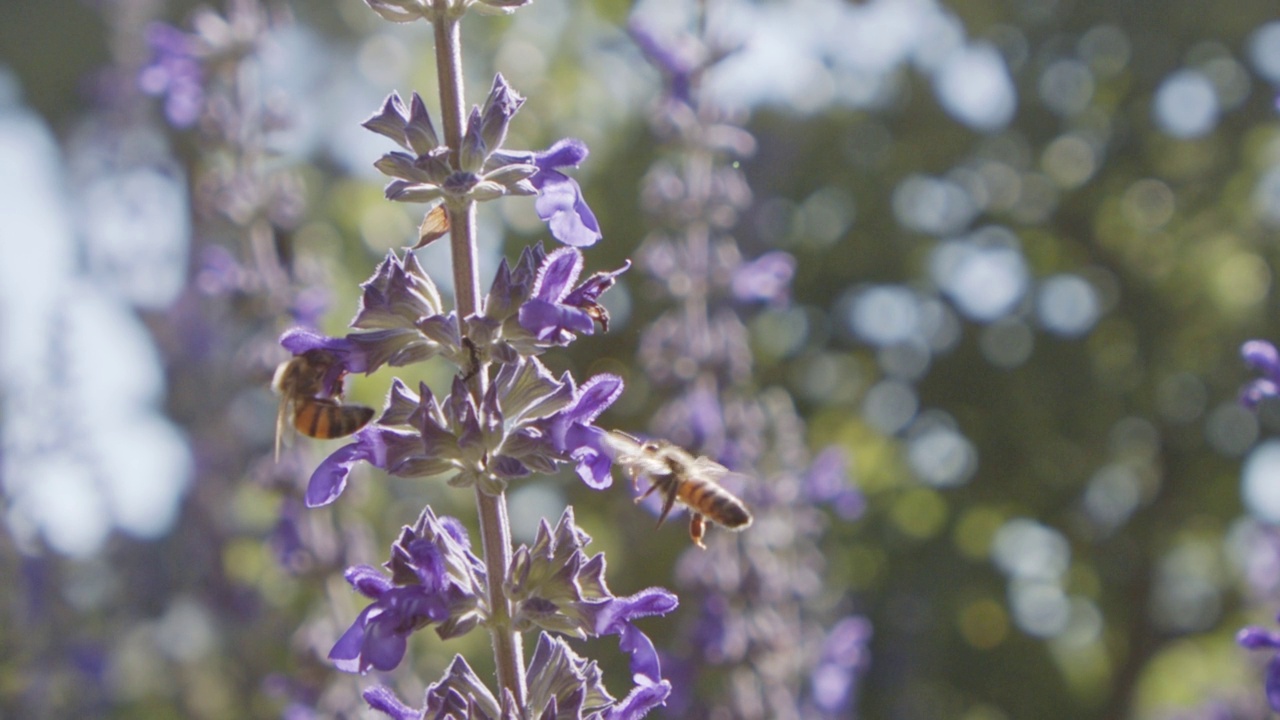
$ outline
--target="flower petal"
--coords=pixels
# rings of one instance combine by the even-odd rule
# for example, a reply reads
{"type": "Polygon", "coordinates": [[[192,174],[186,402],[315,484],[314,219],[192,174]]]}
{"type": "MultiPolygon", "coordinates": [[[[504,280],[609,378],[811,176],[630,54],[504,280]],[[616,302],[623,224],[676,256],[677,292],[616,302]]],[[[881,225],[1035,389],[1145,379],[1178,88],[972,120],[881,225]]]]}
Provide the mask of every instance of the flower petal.
{"type": "Polygon", "coordinates": [[[591,246],[601,239],[600,226],[594,214],[586,203],[578,184],[574,179],[555,171],[546,171],[531,178],[536,188],[540,182],[538,198],[535,202],[535,210],[540,218],[546,222],[553,237],[567,245],[578,247],[591,246]]]}
{"type": "Polygon", "coordinates": [[[374,609],[375,605],[370,605],[361,612],[351,626],[339,639],[328,654],[328,658],[334,662],[335,667],[344,672],[355,673],[360,672],[360,656],[365,634],[365,628],[369,613],[374,609]]]}
{"type": "Polygon", "coordinates": [[[340,448],[324,460],[313,473],[306,492],[305,501],[308,507],[320,507],[331,503],[339,497],[345,488],[347,478],[354,463],[360,459],[357,444],[349,444],[340,448]]]}
{"type": "Polygon", "coordinates": [[[539,270],[533,288],[533,297],[550,302],[558,302],[564,298],[579,276],[583,266],[583,257],[581,252],[574,248],[561,248],[549,254],[539,270]]]}
{"type": "Polygon", "coordinates": [[[356,442],[343,446],[326,458],[314,471],[308,485],[305,497],[307,507],[319,507],[332,502],[344,491],[347,479],[354,464],[362,459],[377,467],[386,469],[387,448],[378,425],[370,425],[359,431],[353,436],[356,442]]]}
{"type": "Polygon", "coordinates": [[[602,490],[611,486],[613,478],[611,473],[612,457],[608,449],[605,437],[606,433],[599,428],[576,424],[569,428],[565,435],[565,444],[569,449],[570,457],[577,463],[576,470],[580,478],[592,489],[602,490]]]}
{"type": "Polygon", "coordinates": [[[636,720],[642,718],[655,708],[664,705],[672,690],[671,684],[666,679],[655,683],[640,682],[627,697],[612,707],[605,715],[606,720],[636,720]]]}
{"type": "Polygon", "coordinates": [[[581,386],[572,408],[569,412],[575,421],[586,424],[593,422],[601,413],[614,403],[621,394],[624,388],[624,384],[621,378],[611,374],[604,373],[593,376],[581,386]]]}
{"type": "Polygon", "coordinates": [[[390,618],[371,618],[367,625],[361,649],[360,672],[365,672],[371,667],[380,671],[387,672],[395,669],[403,658],[407,647],[407,635],[399,631],[398,623],[393,623],[390,618]]]}
{"type": "Polygon", "coordinates": [[[377,685],[367,689],[363,693],[363,697],[371,709],[381,712],[394,720],[418,720],[422,717],[423,711],[404,704],[392,690],[384,686],[377,685]]]}

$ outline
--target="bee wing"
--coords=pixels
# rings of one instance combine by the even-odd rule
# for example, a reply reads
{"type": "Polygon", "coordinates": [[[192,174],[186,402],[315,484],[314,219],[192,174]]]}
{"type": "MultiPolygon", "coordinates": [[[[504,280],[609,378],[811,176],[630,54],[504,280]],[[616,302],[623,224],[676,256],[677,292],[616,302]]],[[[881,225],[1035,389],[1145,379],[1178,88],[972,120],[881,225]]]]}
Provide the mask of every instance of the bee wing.
{"type": "Polygon", "coordinates": [[[724,466],[704,456],[700,456],[688,463],[688,471],[690,475],[700,478],[717,482],[729,475],[738,473],[732,473],[724,466]]]}
{"type": "Polygon", "coordinates": [[[605,433],[605,441],[610,451],[611,458],[620,464],[629,466],[642,465],[641,470],[647,465],[643,462],[648,455],[644,444],[634,437],[621,431],[616,430],[605,433]]]}
{"type": "Polygon", "coordinates": [[[639,440],[628,434],[617,430],[605,432],[605,439],[606,443],[614,453],[615,457],[620,454],[633,455],[637,454],[642,450],[642,445],[639,440]]]}

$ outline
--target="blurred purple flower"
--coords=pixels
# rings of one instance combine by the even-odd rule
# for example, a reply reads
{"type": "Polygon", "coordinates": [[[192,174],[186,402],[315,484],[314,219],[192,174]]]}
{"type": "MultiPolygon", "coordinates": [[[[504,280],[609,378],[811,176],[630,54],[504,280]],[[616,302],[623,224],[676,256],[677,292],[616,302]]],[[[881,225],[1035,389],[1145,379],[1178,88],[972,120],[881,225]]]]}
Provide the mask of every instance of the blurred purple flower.
{"type": "Polygon", "coordinates": [[[199,267],[193,284],[203,293],[210,295],[221,295],[245,291],[249,288],[249,272],[228,249],[220,245],[206,245],[199,250],[199,267]]]}
{"type": "Polygon", "coordinates": [[[1265,675],[1265,694],[1270,705],[1273,710],[1280,712],[1280,632],[1273,631],[1260,627],[1252,626],[1241,629],[1236,636],[1236,640],[1239,645],[1250,650],[1264,649],[1278,652],[1270,660],[1267,665],[1265,675]]]}
{"type": "Polygon", "coordinates": [[[847,472],[849,460],[845,451],[840,446],[829,446],[820,452],[810,465],[804,476],[804,485],[805,493],[811,501],[818,503],[829,503],[839,517],[844,520],[853,520],[861,516],[866,504],[865,498],[849,479],[847,472]]]}
{"type": "Polygon", "coordinates": [[[688,35],[681,35],[678,39],[666,38],[659,40],[654,33],[634,18],[628,25],[628,33],[649,62],[665,76],[670,97],[686,104],[691,104],[691,92],[696,73],[705,66],[704,53],[701,45],[688,35]]]}
{"type": "Polygon", "coordinates": [[[1263,373],[1264,377],[1253,380],[1244,389],[1241,394],[1241,402],[1248,408],[1256,408],[1264,399],[1280,396],[1280,353],[1272,343],[1264,340],[1251,340],[1244,343],[1241,349],[1242,358],[1253,368],[1263,373]]]}
{"type": "Polygon", "coordinates": [[[773,251],[764,254],[755,260],[741,265],[735,270],[732,282],[732,293],[738,301],[749,302],[783,303],[789,299],[791,282],[795,273],[796,261],[790,254],[780,251],[773,251]]]}
{"type": "Polygon", "coordinates": [[[813,670],[811,680],[813,702],[830,717],[846,717],[856,694],[856,686],[860,677],[866,670],[870,660],[868,646],[872,633],[871,623],[861,616],[852,616],[839,621],[828,632],[818,665],[813,670]]]}
{"type": "Polygon", "coordinates": [[[203,69],[198,55],[199,43],[196,38],[169,24],[157,22],[151,24],[146,31],[147,42],[152,52],[151,61],[139,72],[138,83],[143,92],[164,99],[165,115],[173,126],[180,128],[191,127],[199,118],[204,104],[203,69]]]}

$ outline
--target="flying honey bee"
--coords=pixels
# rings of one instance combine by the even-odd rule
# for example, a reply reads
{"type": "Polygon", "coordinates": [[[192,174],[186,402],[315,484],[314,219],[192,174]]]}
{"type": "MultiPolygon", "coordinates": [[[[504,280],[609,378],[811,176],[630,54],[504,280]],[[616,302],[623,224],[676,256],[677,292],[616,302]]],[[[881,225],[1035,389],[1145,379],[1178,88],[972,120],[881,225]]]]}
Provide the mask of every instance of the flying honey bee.
{"type": "MultiPolygon", "coordinates": [[[[272,386],[280,396],[276,427],[275,454],[279,459],[281,439],[287,418],[291,416],[292,424],[296,430],[310,437],[321,439],[332,439],[355,433],[372,419],[375,410],[366,406],[342,404],[340,389],[337,396],[328,392],[325,385],[326,375],[335,370],[337,359],[333,354],[321,349],[312,349],[277,366],[272,386]]],[[[341,389],[341,376],[337,380],[341,389]]]]}
{"type": "Polygon", "coordinates": [[[642,441],[618,431],[607,433],[608,444],[616,451],[615,462],[626,467],[637,491],[640,477],[645,477],[651,485],[635,502],[640,501],[658,490],[664,501],[657,524],[662,525],[678,500],[691,511],[690,537],[698,547],[704,548],[703,539],[707,519],[730,530],[740,531],[751,525],[753,519],[744,502],[718,484],[718,480],[732,473],[726,467],[704,456],[697,456],[666,440],[642,441]]]}

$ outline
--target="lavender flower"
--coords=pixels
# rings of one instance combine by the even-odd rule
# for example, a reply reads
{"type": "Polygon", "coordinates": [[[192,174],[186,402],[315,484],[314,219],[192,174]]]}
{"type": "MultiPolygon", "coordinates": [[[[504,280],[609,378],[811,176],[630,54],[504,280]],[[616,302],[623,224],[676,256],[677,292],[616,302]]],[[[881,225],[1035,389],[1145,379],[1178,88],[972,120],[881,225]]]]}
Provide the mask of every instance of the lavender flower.
{"type": "MultiPolygon", "coordinates": [[[[307,487],[307,504],[315,508],[332,502],[342,493],[351,470],[360,460],[400,477],[420,477],[454,472],[449,484],[460,487],[476,485],[499,493],[509,479],[528,475],[533,468],[547,473],[563,462],[574,462],[587,485],[601,490],[611,484],[611,461],[604,438],[606,431],[594,426],[594,420],[618,398],[624,386],[618,377],[598,374],[576,389],[570,376],[556,382],[534,357],[507,365],[485,395],[483,409],[476,407],[460,377],[455,379],[453,390],[441,403],[424,383],[415,394],[398,380],[393,382],[381,419],[354,434],[353,442],[336,450],[317,467],[307,487]]],[[[338,341],[294,331],[287,336],[298,344],[338,347],[338,341]]]]}
{"type": "Polygon", "coordinates": [[[396,720],[420,720],[424,718],[473,718],[491,720],[513,717],[535,717],[541,720],[556,720],[560,718],[580,718],[584,720],[637,720],[662,704],[670,689],[668,682],[648,683],[641,677],[636,688],[622,701],[617,701],[605,691],[598,666],[578,655],[564,641],[541,633],[530,663],[526,682],[530,689],[528,701],[521,708],[507,695],[499,702],[460,655],[456,657],[442,680],[429,687],[425,694],[423,708],[406,706],[388,687],[376,686],[365,691],[364,696],[370,707],[396,720]]]}

